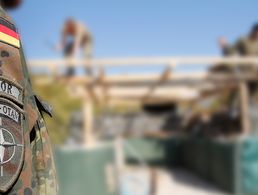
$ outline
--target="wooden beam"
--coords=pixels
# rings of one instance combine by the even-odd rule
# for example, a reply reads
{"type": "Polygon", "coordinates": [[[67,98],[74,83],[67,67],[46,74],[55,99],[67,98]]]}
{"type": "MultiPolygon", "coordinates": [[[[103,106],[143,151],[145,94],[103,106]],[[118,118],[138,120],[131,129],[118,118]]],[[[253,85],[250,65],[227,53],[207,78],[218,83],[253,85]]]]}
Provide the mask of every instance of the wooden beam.
{"type": "Polygon", "coordinates": [[[102,90],[101,96],[100,100],[101,98],[101,103],[104,103],[104,105],[107,101],[107,96],[108,86],[105,82],[104,79],[105,81],[105,69],[102,67],[100,67],[99,71],[99,75],[96,82],[101,86],[102,90]]]}
{"type": "Polygon", "coordinates": [[[240,96],[240,101],[241,115],[242,133],[246,135],[250,134],[251,126],[250,120],[249,107],[249,94],[248,87],[246,82],[242,82],[239,84],[240,96]]]}
{"type": "Polygon", "coordinates": [[[122,135],[117,135],[115,139],[114,150],[115,148],[115,160],[116,168],[117,184],[118,182],[117,189],[117,193],[115,194],[122,195],[123,190],[122,188],[123,184],[122,178],[124,173],[125,167],[125,160],[124,147],[124,143],[122,135]]]}
{"type": "MultiPolygon", "coordinates": [[[[249,64],[258,65],[258,58],[254,57],[240,57],[236,56],[232,57],[205,57],[199,56],[201,57],[141,57],[121,58],[117,58],[95,59],[89,59],[91,60],[86,59],[82,60],[76,59],[72,59],[68,62],[76,66],[82,65],[83,66],[92,66],[93,68],[99,66],[111,67],[122,66],[164,66],[167,64],[174,68],[174,64],[186,64],[184,65],[193,64],[220,64],[218,63],[224,64],[228,64],[233,66],[238,65],[244,65],[249,64]]],[[[29,60],[28,63],[30,67],[47,67],[49,68],[55,64],[55,66],[66,66],[68,61],[61,59],[41,59],[39,60],[29,60]]]]}
{"type": "Polygon", "coordinates": [[[101,97],[96,94],[94,88],[94,83],[96,83],[96,82],[93,76],[92,72],[91,72],[87,75],[89,76],[84,76],[78,77],[76,76],[70,77],[66,79],[66,77],[63,78],[66,80],[67,80],[67,85],[72,85],[72,87],[76,87],[76,85],[81,87],[82,86],[84,87],[87,92],[88,96],[90,96],[91,100],[97,103],[99,103],[101,101],[101,97]],[[82,79],[85,81],[80,83],[77,81],[79,80],[82,79]]]}
{"type": "MultiPolygon", "coordinates": [[[[167,84],[171,86],[174,85],[191,85],[189,86],[197,85],[197,86],[207,82],[217,84],[222,84],[235,83],[239,82],[243,80],[257,80],[257,73],[249,74],[234,75],[230,74],[218,73],[196,72],[198,73],[175,73],[167,75],[165,80],[160,83],[167,84]]],[[[123,74],[121,75],[107,75],[102,79],[101,84],[105,84],[106,87],[117,86],[124,86],[122,87],[131,86],[141,86],[152,85],[159,82],[162,77],[158,74],[139,74],[131,75],[123,74]]],[[[100,84],[100,83],[84,76],[72,78],[74,83],[79,84],[93,85],[96,86],[100,84]]]]}
{"type": "Polygon", "coordinates": [[[159,85],[160,85],[168,79],[171,73],[171,69],[169,66],[168,69],[167,67],[161,75],[158,81],[151,86],[146,95],[144,95],[143,100],[144,101],[148,99],[159,85]]]}
{"type": "Polygon", "coordinates": [[[86,95],[83,100],[83,119],[84,117],[83,123],[83,127],[84,145],[88,146],[92,146],[94,143],[93,126],[93,116],[94,118],[93,109],[93,103],[91,99],[86,95]]]}
{"type": "MultiPolygon", "coordinates": [[[[187,100],[192,99],[198,98],[199,94],[199,91],[193,88],[187,87],[172,87],[174,88],[168,87],[159,87],[152,95],[148,100],[166,101],[175,100],[181,99],[187,101],[187,100]]],[[[114,87],[109,89],[108,94],[108,98],[111,99],[119,98],[120,99],[132,99],[140,101],[142,101],[145,94],[148,92],[149,88],[147,87],[143,87],[133,88],[135,87],[128,88],[118,87],[114,87]]]]}

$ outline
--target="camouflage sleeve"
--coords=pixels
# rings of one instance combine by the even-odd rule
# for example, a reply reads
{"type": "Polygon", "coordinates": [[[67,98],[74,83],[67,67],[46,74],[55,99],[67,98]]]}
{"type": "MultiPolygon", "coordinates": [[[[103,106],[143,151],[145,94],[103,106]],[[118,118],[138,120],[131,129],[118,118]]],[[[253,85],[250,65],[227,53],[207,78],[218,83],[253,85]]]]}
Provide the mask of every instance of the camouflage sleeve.
{"type": "Polygon", "coordinates": [[[36,124],[34,128],[35,137],[31,144],[32,152],[32,163],[35,168],[35,174],[34,179],[37,184],[37,190],[39,195],[55,195],[57,191],[56,175],[52,152],[51,147],[51,145],[46,127],[44,120],[41,116],[36,124]]]}
{"type": "Polygon", "coordinates": [[[24,56],[19,34],[15,26],[11,20],[1,8],[0,11],[0,31],[3,36],[0,36],[0,195],[57,195],[57,186],[53,156],[47,130],[43,119],[42,112],[49,109],[45,105],[39,106],[31,85],[28,68],[24,56]]]}
{"type": "Polygon", "coordinates": [[[50,140],[48,134],[47,129],[43,117],[42,112],[46,112],[44,106],[40,106],[40,101],[33,93],[23,54],[21,49],[21,60],[25,77],[24,82],[24,90],[25,94],[24,99],[24,113],[25,117],[24,124],[24,150],[23,165],[20,173],[17,177],[17,180],[9,191],[1,194],[5,195],[9,194],[26,195],[57,195],[57,183],[54,163],[50,140]]]}

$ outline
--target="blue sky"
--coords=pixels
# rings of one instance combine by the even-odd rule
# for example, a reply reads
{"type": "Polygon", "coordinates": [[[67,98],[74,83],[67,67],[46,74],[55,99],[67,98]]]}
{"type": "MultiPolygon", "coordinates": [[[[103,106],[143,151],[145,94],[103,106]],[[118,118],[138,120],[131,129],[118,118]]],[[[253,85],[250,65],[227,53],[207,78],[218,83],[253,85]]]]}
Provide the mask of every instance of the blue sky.
{"type": "Polygon", "coordinates": [[[217,37],[223,35],[233,42],[238,36],[246,34],[252,24],[258,20],[258,1],[242,0],[187,0],[170,0],[166,1],[160,0],[86,0],[24,0],[25,2],[21,8],[11,13],[19,28],[21,33],[27,57],[32,58],[41,58],[58,57],[59,53],[55,53],[48,47],[53,43],[57,42],[62,24],[67,17],[72,16],[85,23],[94,35],[95,45],[93,54],[97,57],[102,57],[155,56],[159,55],[164,56],[215,55],[220,54],[216,41],[217,37]]]}

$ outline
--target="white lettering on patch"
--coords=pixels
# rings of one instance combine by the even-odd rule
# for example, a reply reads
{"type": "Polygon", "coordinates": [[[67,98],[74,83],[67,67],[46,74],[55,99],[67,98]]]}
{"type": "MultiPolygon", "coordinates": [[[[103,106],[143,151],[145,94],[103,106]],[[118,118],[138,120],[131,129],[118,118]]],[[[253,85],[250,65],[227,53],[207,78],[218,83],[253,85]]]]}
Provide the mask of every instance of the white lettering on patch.
{"type": "Polygon", "coordinates": [[[2,104],[0,104],[0,114],[4,114],[3,115],[8,117],[12,119],[17,122],[19,122],[20,115],[16,110],[9,106],[2,104]]]}
{"type": "Polygon", "coordinates": [[[3,80],[0,80],[0,92],[4,93],[4,94],[14,97],[18,102],[20,99],[19,97],[21,93],[19,89],[14,85],[3,80]]]}

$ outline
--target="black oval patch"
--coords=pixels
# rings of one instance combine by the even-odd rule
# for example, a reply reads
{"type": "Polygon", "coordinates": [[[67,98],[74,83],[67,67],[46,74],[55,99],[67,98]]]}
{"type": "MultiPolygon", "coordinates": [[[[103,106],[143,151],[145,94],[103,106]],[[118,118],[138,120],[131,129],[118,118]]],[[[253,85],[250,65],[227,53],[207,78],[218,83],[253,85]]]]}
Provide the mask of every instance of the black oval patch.
{"type": "Polygon", "coordinates": [[[14,183],[17,179],[20,173],[24,158],[24,134],[22,122],[23,122],[23,111],[18,107],[10,101],[6,99],[0,98],[0,192],[6,192],[14,183]]]}

